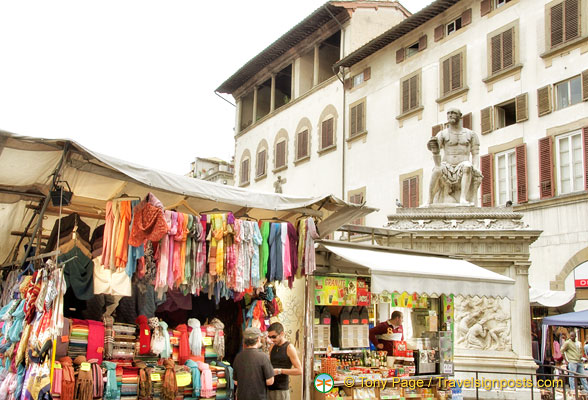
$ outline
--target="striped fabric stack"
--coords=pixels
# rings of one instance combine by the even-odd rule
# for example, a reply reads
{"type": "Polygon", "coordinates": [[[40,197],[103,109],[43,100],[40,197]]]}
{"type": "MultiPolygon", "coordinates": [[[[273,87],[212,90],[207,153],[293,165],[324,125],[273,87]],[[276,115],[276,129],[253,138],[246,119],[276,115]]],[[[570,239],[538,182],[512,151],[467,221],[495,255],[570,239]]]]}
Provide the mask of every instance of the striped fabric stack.
{"type": "Polygon", "coordinates": [[[138,373],[138,368],[132,367],[123,367],[122,370],[121,400],[134,400],[137,398],[139,378],[138,373]]]}
{"type": "Polygon", "coordinates": [[[113,326],[114,335],[113,352],[112,356],[116,359],[131,359],[134,357],[137,337],[135,335],[136,329],[136,325],[132,325],[119,323],[115,323],[113,326]]]}
{"type": "Polygon", "coordinates": [[[70,336],[68,350],[68,356],[72,358],[72,360],[81,355],[86,356],[88,341],[88,325],[86,321],[76,319],[72,319],[72,322],[70,336]]]}
{"type": "Polygon", "coordinates": [[[162,366],[155,366],[151,372],[152,378],[152,390],[153,398],[156,399],[160,399],[161,397],[162,390],[163,386],[163,379],[165,372],[165,368],[162,366]],[[153,379],[153,375],[157,375],[159,379],[153,379]]]}

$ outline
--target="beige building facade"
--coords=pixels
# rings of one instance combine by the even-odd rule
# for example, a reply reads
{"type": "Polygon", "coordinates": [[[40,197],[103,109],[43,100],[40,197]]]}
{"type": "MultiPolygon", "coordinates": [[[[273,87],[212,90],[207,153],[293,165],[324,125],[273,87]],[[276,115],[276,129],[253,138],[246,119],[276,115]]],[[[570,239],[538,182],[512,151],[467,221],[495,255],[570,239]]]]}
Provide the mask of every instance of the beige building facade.
{"type": "Polygon", "coordinates": [[[529,281],[539,302],[552,291],[574,294],[573,270],[588,258],[588,34],[588,0],[439,0],[411,16],[396,2],[330,2],[271,45],[282,44],[281,56],[272,58],[267,49],[220,86],[218,91],[232,94],[237,101],[235,170],[236,184],[271,192],[278,175],[284,180],[283,193],[316,195],[330,193],[380,209],[360,222],[373,226],[386,225],[386,216],[394,213],[399,202],[405,207],[419,207],[426,203],[433,162],[425,143],[444,126],[447,110],[455,106],[463,112],[463,124],[476,132],[480,140],[480,166],[484,177],[477,202],[484,207],[503,207],[512,202],[515,211],[523,212],[525,224],[544,233],[530,247],[529,281]],[[297,29],[306,23],[314,28],[304,34],[297,29]],[[256,69],[254,61],[262,56],[265,67],[256,69]]]}

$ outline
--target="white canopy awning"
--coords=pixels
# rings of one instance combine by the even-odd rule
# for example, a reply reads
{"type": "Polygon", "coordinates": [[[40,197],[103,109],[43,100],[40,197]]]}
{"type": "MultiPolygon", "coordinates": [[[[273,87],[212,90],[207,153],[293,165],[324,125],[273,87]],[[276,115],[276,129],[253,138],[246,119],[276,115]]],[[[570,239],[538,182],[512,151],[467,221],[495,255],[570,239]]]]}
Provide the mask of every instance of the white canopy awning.
{"type": "Polygon", "coordinates": [[[567,304],[572,301],[575,295],[576,294],[574,290],[570,291],[562,291],[542,290],[534,288],[530,288],[529,293],[529,300],[532,306],[559,307],[567,304]]]}
{"type": "Polygon", "coordinates": [[[432,295],[448,294],[478,296],[507,297],[513,299],[514,291],[514,280],[476,265],[464,260],[438,256],[421,255],[406,253],[397,250],[372,247],[363,247],[344,243],[322,242],[323,246],[331,252],[352,263],[369,268],[372,277],[371,288],[372,292],[376,293],[397,291],[432,295]]]}

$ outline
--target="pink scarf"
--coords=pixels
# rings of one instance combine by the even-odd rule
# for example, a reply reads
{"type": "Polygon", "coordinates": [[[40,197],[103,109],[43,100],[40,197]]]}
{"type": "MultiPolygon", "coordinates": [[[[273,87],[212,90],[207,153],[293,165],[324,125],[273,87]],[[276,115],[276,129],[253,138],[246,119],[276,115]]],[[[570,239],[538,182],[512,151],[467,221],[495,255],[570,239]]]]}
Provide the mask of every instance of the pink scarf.
{"type": "Polygon", "coordinates": [[[103,356],[105,339],[105,331],[104,324],[101,322],[90,320],[88,320],[88,344],[86,356],[88,360],[96,359],[98,364],[101,364],[103,360],[103,356]]]}
{"type": "Polygon", "coordinates": [[[201,389],[200,393],[201,397],[205,397],[206,398],[214,396],[215,393],[213,389],[212,382],[212,374],[208,364],[198,361],[198,365],[201,372],[201,389]]]}

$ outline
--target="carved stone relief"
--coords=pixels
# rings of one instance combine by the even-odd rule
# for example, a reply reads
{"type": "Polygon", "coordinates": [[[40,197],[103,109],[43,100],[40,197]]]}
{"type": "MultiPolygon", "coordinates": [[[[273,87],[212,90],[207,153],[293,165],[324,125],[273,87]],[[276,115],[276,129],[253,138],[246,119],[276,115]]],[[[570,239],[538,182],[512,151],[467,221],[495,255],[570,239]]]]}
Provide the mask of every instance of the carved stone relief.
{"type": "Polygon", "coordinates": [[[512,350],[511,329],[510,306],[508,299],[464,296],[457,296],[455,300],[455,347],[463,349],[482,350],[507,351],[512,350]]]}

